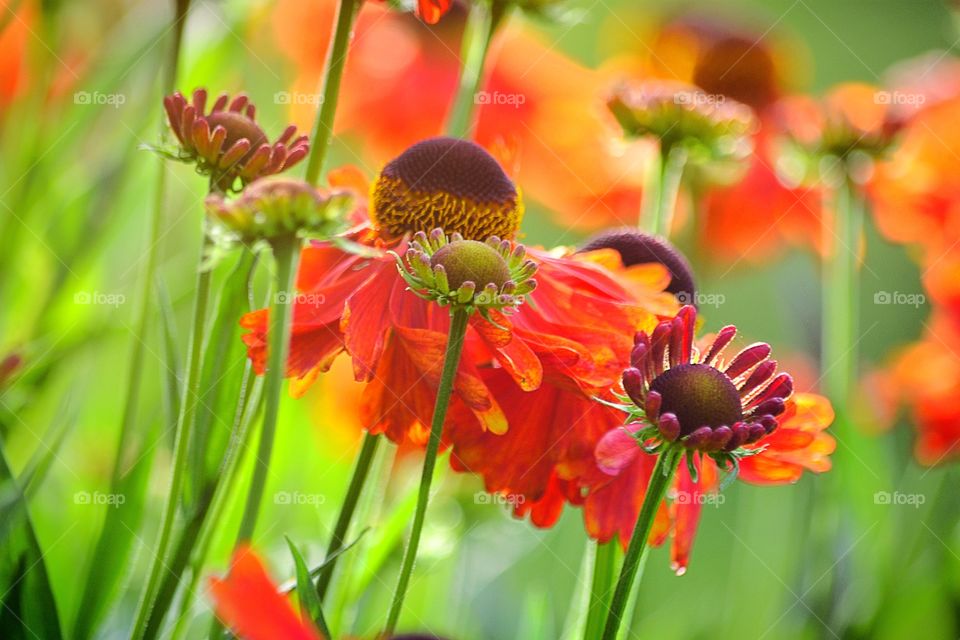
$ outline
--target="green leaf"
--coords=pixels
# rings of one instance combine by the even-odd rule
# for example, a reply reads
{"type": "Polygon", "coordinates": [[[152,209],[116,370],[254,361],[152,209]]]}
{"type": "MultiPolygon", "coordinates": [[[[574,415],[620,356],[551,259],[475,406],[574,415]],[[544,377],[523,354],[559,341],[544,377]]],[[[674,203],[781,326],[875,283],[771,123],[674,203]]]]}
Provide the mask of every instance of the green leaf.
{"type": "Polygon", "coordinates": [[[2,507],[2,544],[0,544],[0,629],[5,640],[15,640],[33,638],[56,640],[63,637],[55,599],[45,564],[44,555],[34,530],[20,485],[13,476],[2,450],[0,450],[0,503],[2,507]]]}
{"type": "Polygon", "coordinates": [[[225,420],[222,416],[234,416],[236,400],[244,380],[245,347],[239,336],[239,319],[248,308],[249,281],[256,264],[256,255],[245,248],[234,267],[225,279],[219,297],[216,316],[210,330],[203,358],[204,366],[190,455],[190,472],[186,480],[184,507],[189,510],[196,506],[218,474],[227,446],[233,420],[225,420]]]}
{"type": "Polygon", "coordinates": [[[313,620],[326,638],[332,638],[322,611],[322,606],[318,595],[313,585],[311,573],[298,549],[289,538],[285,537],[296,566],[297,584],[297,594],[301,609],[301,614],[305,623],[310,624],[313,620]]]}
{"type": "Polygon", "coordinates": [[[180,411],[180,400],[182,392],[180,381],[182,369],[179,357],[180,351],[176,334],[175,317],[167,288],[162,278],[156,278],[157,299],[160,310],[160,323],[164,346],[164,361],[163,374],[164,384],[163,392],[165,424],[175,424],[180,411]]]}
{"type": "MultiPolygon", "coordinates": [[[[78,639],[90,638],[105,611],[119,582],[128,572],[130,551],[142,523],[146,504],[147,488],[155,447],[143,447],[137,450],[138,456],[134,464],[120,479],[115,489],[116,494],[124,496],[123,503],[107,507],[105,520],[87,570],[85,586],[79,604],[71,636],[78,639]]],[[[155,435],[155,429],[151,429],[151,435],[155,435]]]]}

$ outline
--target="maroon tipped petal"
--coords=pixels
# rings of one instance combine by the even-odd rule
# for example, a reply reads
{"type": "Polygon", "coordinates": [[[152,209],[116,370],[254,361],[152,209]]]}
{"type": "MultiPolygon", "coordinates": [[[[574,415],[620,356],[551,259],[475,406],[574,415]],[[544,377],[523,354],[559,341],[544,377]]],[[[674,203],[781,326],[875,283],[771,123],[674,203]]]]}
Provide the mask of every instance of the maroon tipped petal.
{"type": "Polygon", "coordinates": [[[657,425],[662,436],[667,440],[671,442],[676,441],[680,434],[680,424],[676,416],[671,413],[665,413],[660,415],[657,425]]]}
{"type": "Polygon", "coordinates": [[[644,378],[642,373],[637,369],[632,367],[625,370],[622,375],[622,384],[625,391],[632,401],[638,406],[644,406],[644,378]]]}
{"type": "Polygon", "coordinates": [[[770,355],[771,349],[769,345],[765,343],[755,343],[742,350],[731,362],[724,371],[730,379],[736,378],[764,360],[770,355]]]}
{"type": "Polygon", "coordinates": [[[662,401],[662,396],[655,391],[650,391],[647,395],[646,402],[644,408],[645,413],[648,419],[652,422],[657,422],[659,418],[662,401]]]}
{"type": "Polygon", "coordinates": [[[723,351],[736,335],[737,331],[736,326],[728,325],[719,330],[713,343],[708,349],[701,362],[705,364],[712,365],[719,358],[723,351]]]}

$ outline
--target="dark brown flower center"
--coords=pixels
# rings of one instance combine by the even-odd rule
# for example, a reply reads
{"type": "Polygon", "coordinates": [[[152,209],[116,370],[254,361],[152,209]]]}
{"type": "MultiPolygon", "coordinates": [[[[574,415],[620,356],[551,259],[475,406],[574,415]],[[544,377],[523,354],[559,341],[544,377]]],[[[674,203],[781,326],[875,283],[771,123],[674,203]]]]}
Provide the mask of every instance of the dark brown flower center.
{"type": "Polygon", "coordinates": [[[502,256],[492,247],[482,242],[471,240],[453,241],[439,249],[431,258],[431,266],[440,265],[444,266],[450,290],[458,289],[464,282],[470,281],[474,283],[478,292],[491,282],[499,288],[510,279],[510,270],[502,256]]]}
{"type": "Polygon", "coordinates": [[[685,257],[672,245],[658,237],[628,228],[623,228],[602,232],[592,237],[582,246],[581,251],[588,251],[607,248],[616,250],[620,255],[624,265],[628,267],[638,264],[651,263],[659,263],[668,269],[671,275],[671,280],[666,290],[676,296],[685,304],[695,304],[696,294],[694,278],[692,269],[685,257]]]}
{"type": "Polygon", "coordinates": [[[659,393],[662,398],[660,414],[669,412],[676,415],[681,427],[681,436],[686,436],[702,426],[712,427],[729,426],[742,419],[742,406],[738,391],[726,375],[715,368],[704,364],[681,364],[667,370],[655,378],[650,385],[650,390],[659,393]]]}
{"type": "Polygon", "coordinates": [[[474,142],[451,138],[440,137],[425,140],[412,146],[385,166],[374,185],[371,216],[386,236],[400,237],[406,232],[429,231],[439,227],[448,233],[458,232],[466,238],[481,240],[493,235],[510,239],[519,227],[523,211],[522,204],[516,187],[493,157],[474,142]]]}

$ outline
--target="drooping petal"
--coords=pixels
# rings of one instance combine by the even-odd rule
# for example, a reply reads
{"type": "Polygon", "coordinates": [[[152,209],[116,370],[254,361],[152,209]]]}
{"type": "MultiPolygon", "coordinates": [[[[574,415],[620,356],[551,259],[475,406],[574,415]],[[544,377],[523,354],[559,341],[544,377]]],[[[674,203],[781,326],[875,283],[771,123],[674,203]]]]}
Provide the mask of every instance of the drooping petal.
{"type": "Polygon", "coordinates": [[[242,547],[235,553],[227,578],[211,578],[209,584],[218,617],[225,623],[243,640],[321,640],[321,634],[313,627],[304,623],[289,601],[280,594],[255,553],[249,547],[242,547]]]}

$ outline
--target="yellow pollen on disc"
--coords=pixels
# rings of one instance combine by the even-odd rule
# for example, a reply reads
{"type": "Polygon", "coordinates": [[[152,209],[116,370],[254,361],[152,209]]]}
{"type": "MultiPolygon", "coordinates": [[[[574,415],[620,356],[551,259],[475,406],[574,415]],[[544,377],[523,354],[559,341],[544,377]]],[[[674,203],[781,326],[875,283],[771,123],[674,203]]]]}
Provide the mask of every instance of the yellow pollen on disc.
{"type": "Polygon", "coordinates": [[[515,198],[497,202],[479,202],[473,199],[441,191],[430,192],[409,188],[402,179],[385,176],[381,174],[373,185],[371,196],[371,217],[382,233],[390,237],[399,237],[408,232],[424,231],[428,233],[435,228],[441,228],[447,233],[459,233],[466,239],[483,240],[489,237],[512,238],[519,228],[524,212],[519,190],[515,198]]]}

